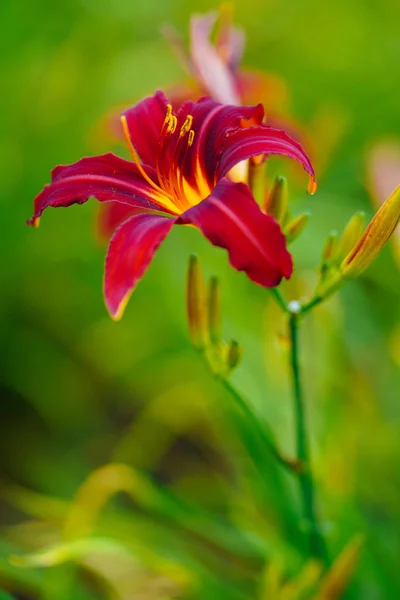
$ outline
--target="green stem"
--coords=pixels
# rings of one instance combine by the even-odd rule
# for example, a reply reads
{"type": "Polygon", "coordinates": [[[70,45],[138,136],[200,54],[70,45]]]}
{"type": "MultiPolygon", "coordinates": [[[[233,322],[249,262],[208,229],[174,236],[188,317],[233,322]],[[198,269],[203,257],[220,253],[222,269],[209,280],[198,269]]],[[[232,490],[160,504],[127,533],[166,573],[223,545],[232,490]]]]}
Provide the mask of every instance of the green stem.
{"type": "Polygon", "coordinates": [[[296,424],[297,458],[303,468],[299,471],[299,481],[302,500],[304,518],[309,536],[310,550],[311,555],[327,563],[327,554],[325,544],[316,515],[314,496],[314,485],[310,463],[309,446],[305,420],[303,394],[301,385],[298,352],[298,337],[299,313],[293,313],[289,316],[289,325],[291,341],[291,362],[294,402],[296,424]]]}
{"type": "Polygon", "coordinates": [[[254,431],[258,434],[260,438],[275,459],[283,466],[293,473],[298,471],[299,467],[296,461],[286,458],[281,454],[272,438],[267,431],[251,408],[248,403],[228,380],[220,379],[221,382],[236,402],[236,404],[245,415],[252,426],[254,431]]]}
{"type": "Polygon", "coordinates": [[[280,307],[285,313],[289,313],[288,305],[286,301],[283,296],[278,289],[279,288],[271,288],[270,291],[274,297],[276,301],[280,307]]]}
{"type": "Polygon", "coordinates": [[[313,298],[308,302],[303,305],[302,306],[301,311],[300,311],[303,315],[307,313],[316,306],[320,304],[325,298],[320,296],[317,296],[313,298]]]}

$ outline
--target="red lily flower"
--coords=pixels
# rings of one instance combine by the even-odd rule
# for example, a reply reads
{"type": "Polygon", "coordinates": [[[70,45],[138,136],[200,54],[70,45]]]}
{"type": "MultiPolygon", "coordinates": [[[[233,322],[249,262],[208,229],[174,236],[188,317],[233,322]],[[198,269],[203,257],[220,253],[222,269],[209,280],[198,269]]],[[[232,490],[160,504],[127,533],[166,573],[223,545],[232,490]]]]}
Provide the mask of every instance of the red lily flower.
{"type": "Polygon", "coordinates": [[[175,115],[163,93],[158,92],[125,112],[121,120],[133,162],[127,161],[110,154],[83,159],[74,164],[55,168],[52,173],[52,182],[36,197],[34,215],[28,223],[36,226],[44,208],[84,203],[93,195],[98,201],[114,203],[119,209],[123,204],[134,212],[116,230],[111,240],[105,264],[104,288],[106,305],[113,318],[119,319],[135,286],[149,265],[156,249],[175,224],[189,224],[198,227],[210,242],[228,250],[230,261],[234,268],[245,271],[248,277],[258,284],[267,287],[277,286],[283,277],[289,278],[292,272],[292,260],[287,250],[283,233],[272,216],[262,213],[246,184],[232,182],[224,176],[239,162],[259,155],[282,154],[297,160],[310,175],[310,186],[315,187],[314,172],[309,159],[300,146],[285,133],[262,124],[264,113],[262,106],[242,107],[219,104],[206,97],[196,103],[186,102],[175,115]]]}

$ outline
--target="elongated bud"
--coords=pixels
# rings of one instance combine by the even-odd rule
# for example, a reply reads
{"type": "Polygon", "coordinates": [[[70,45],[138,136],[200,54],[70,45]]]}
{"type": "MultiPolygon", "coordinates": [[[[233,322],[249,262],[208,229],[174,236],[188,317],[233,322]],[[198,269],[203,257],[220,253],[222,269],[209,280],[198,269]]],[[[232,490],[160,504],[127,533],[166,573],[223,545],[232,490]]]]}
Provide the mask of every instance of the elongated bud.
{"type": "Polygon", "coordinates": [[[310,212],[305,212],[292,219],[285,228],[284,232],[285,234],[287,243],[289,243],[296,239],[302,232],[306,226],[309,220],[310,216],[310,212]]]}
{"type": "Polygon", "coordinates": [[[220,286],[217,277],[214,276],[210,279],[208,301],[208,324],[211,343],[218,343],[222,335],[221,328],[221,297],[220,286]]]}
{"type": "Polygon", "coordinates": [[[261,206],[262,210],[266,209],[265,208],[265,199],[264,201],[265,187],[266,162],[259,164],[255,160],[250,160],[248,167],[248,178],[247,182],[249,186],[253,196],[257,203],[261,206]]]}
{"type": "Polygon", "coordinates": [[[352,249],[359,239],[363,231],[365,223],[365,214],[362,210],[354,214],[348,222],[338,243],[335,253],[335,259],[341,261],[352,249]]]}
{"type": "Polygon", "coordinates": [[[335,254],[337,247],[338,240],[338,236],[336,231],[331,231],[325,243],[321,256],[321,260],[319,269],[320,275],[320,280],[317,289],[319,289],[319,287],[324,280],[326,276],[329,272],[331,268],[333,258],[335,254]]]}
{"type": "Polygon", "coordinates": [[[344,278],[352,278],[357,276],[367,268],[374,260],[391,236],[399,223],[400,217],[400,186],[398,186],[391,196],[385,201],[373,218],[356,244],[341,263],[340,268],[342,274],[344,278]]]}
{"type": "Polygon", "coordinates": [[[321,259],[321,263],[325,263],[330,261],[334,255],[337,247],[338,239],[338,235],[336,231],[331,231],[325,243],[324,248],[322,252],[321,259]]]}
{"type": "Polygon", "coordinates": [[[281,176],[277,176],[275,180],[273,187],[267,199],[265,206],[265,212],[272,214],[279,223],[282,222],[287,212],[288,206],[288,197],[287,182],[285,178],[281,176]]]}
{"type": "Polygon", "coordinates": [[[236,340],[232,340],[229,345],[227,353],[227,365],[230,371],[236,368],[240,361],[242,356],[242,351],[237,341],[236,340]]]}
{"type": "Polygon", "coordinates": [[[187,310],[189,329],[191,340],[195,348],[203,350],[207,342],[207,314],[206,293],[204,279],[202,270],[196,255],[191,255],[189,259],[187,278],[187,310]]]}

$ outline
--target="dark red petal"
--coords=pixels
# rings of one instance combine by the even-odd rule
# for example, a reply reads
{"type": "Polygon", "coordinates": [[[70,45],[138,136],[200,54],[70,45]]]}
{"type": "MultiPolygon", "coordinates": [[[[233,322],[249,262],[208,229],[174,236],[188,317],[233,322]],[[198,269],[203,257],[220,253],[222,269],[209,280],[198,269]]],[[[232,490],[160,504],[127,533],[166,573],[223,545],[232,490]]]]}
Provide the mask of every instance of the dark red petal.
{"type": "Polygon", "coordinates": [[[131,217],[118,228],[111,240],[106,259],[104,281],[104,290],[106,306],[114,319],[120,318],[132,292],[149,265],[155,252],[174,224],[176,219],[153,214],[139,214],[131,217]]]}
{"type": "MultiPolygon", "coordinates": [[[[34,224],[47,207],[66,207],[75,203],[82,204],[93,196],[100,202],[117,201],[127,204],[132,208],[139,208],[157,210],[166,210],[163,205],[163,196],[149,184],[145,180],[134,163],[126,161],[110,153],[95,157],[85,158],[72,165],[55,167],[52,172],[52,183],[46,186],[35,199],[34,210],[34,215],[27,224],[34,224]]],[[[153,181],[158,182],[155,172],[149,167],[145,167],[146,172],[153,181]]]]}
{"type": "Polygon", "coordinates": [[[120,202],[111,201],[109,202],[98,204],[98,212],[96,218],[96,232],[101,241],[107,240],[108,241],[116,229],[120,225],[130,217],[143,212],[143,208],[132,208],[128,205],[120,202]]]}
{"type": "Polygon", "coordinates": [[[143,163],[150,166],[155,167],[157,150],[162,128],[166,115],[168,101],[162,92],[158,91],[155,95],[144,99],[123,113],[127,120],[131,140],[143,163]]]}
{"type": "Polygon", "coordinates": [[[209,98],[202,98],[195,104],[185,106],[185,110],[193,115],[194,141],[188,152],[184,168],[184,175],[191,185],[195,185],[194,177],[200,166],[202,176],[208,183],[211,188],[215,185],[217,179],[216,174],[220,156],[223,151],[227,138],[237,129],[261,124],[264,116],[264,110],[261,104],[254,106],[243,106],[223,105],[215,102],[209,98]]]}
{"type": "Polygon", "coordinates": [[[217,185],[209,197],[187,211],[177,219],[177,223],[192,224],[200,228],[203,233],[212,244],[228,250],[230,262],[235,269],[245,271],[248,277],[256,283],[266,287],[274,287],[278,285],[283,277],[290,278],[292,271],[292,259],[286,248],[285,238],[278,224],[272,216],[262,213],[258,205],[255,201],[247,185],[239,183],[234,183],[224,178],[217,185]]]}
{"type": "Polygon", "coordinates": [[[168,187],[178,170],[195,190],[200,176],[211,190],[215,184],[219,158],[224,148],[227,137],[238,128],[245,128],[261,124],[264,116],[264,110],[261,104],[254,106],[238,106],[221,104],[207,97],[201,98],[198,102],[186,101],[180,106],[178,111],[174,111],[174,116],[177,120],[174,130],[161,132],[166,113],[167,101],[160,91],[153,98],[149,98],[125,113],[126,117],[130,119],[128,125],[133,144],[146,163],[156,167],[163,185],[168,187]],[[144,111],[150,109],[154,102],[154,121],[157,125],[156,129],[148,132],[146,124],[151,116],[144,111]],[[191,125],[186,128],[186,133],[182,134],[182,127],[190,115],[191,125]],[[193,143],[189,143],[189,128],[194,132],[193,143]],[[164,106],[165,111],[160,111],[160,106],[164,106]],[[158,131],[157,143],[155,143],[155,136],[158,131]],[[144,109],[137,110],[142,104],[144,109]],[[140,148],[145,148],[145,155],[140,148]]]}
{"type": "Polygon", "coordinates": [[[217,174],[218,178],[223,177],[228,173],[230,169],[240,162],[254,156],[275,154],[284,155],[290,158],[297,160],[310,175],[314,180],[315,174],[310,160],[300,144],[294,140],[282,130],[275,129],[266,125],[258,125],[260,126],[251,127],[244,129],[238,129],[228,136],[220,161],[217,174]]]}

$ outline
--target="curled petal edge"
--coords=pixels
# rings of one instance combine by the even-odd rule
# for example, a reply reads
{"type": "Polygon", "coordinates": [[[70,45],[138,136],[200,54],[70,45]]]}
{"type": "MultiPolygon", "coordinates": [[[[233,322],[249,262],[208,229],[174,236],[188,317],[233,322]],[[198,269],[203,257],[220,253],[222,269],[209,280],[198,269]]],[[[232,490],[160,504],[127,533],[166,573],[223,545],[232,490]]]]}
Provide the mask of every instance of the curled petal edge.
{"type": "Polygon", "coordinates": [[[224,178],[217,185],[209,197],[187,211],[177,218],[177,223],[194,225],[200,229],[205,236],[213,245],[221,247],[228,251],[230,263],[236,270],[244,271],[253,282],[265,287],[276,287],[280,282],[282,278],[290,278],[293,268],[291,256],[286,247],[285,238],[279,225],[271,215],[267,215],[261,212],[247,185],[240,183],[234,183],[224,178]]]}
{"type": "Polygon", "coordinates": [[[114,320],[119,320],[122,316],[129,299],[138,282],[142,277],[149,266],[158,247],[168,234],[176,220],[172,218],[154,214],[139,214],[131,217],[119,226],[111,239],[105,262],[104,285],[104,292],[106,307],[114,320]]]}

